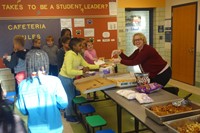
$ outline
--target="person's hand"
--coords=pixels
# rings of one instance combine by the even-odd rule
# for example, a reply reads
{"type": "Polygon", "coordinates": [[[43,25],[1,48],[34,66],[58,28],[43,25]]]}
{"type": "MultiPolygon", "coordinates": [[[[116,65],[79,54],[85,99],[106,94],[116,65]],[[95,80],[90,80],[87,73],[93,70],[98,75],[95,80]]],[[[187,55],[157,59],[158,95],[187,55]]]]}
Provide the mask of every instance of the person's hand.
{"type": "Polygon", "coordinates": [[[3,59],[7,59],[8,55],[9,54],[4,54],[3,59]]]}
{"type": "Polygon", "coordinates": [[[122,52],[122,50],[113,50],[111,56],[111,58],[115,56],[116,55],[120,55],[122,52]]]}
{"type": "Polygon", "coordinates": [[[94,58],[94,61],[98,61],[98,58],[94,58]]]}
{"type": "Polygon", "coordinates": [[[121,61],[121,59],[119,58],[113,58],[112,61],[114,64],[119,64],[121,61]]]}
{"type": "Polygon", "coordinates": [[[83,69],[83,73],[87,73],[85,72],[89,71],[89,67],[83,67],[82,71],[83,69]]]}

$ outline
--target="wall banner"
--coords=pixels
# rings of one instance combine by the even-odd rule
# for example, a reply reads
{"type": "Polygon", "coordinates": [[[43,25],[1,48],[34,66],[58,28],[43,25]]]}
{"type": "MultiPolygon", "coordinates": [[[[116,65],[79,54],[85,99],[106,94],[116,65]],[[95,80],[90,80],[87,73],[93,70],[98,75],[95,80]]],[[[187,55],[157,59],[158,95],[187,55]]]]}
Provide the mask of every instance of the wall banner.
{"type": "Polygon", "coordinates": [[[58,39],[60,36],[61,27],[60,24],[60,19],[33,19],[35,20],[29,19],[24,20],[1,20],[0,23],[0,30],[1,28],[0,35],[0,55],[1,57],[6,53],[10,54],[12,52],[13,48],[13,37],[16,35],[23,35],[26,41],[26,45],[25,47],[29,49],[32,45],[32,39],[34,39],[36,37],[41,38],[42,42],[42,44],[45,44],[45,39],[48,35],[52,35],[54,38],[55,45],[56,44],[58,44],[58,39]]]}
{"type": "Polygon", "coordinates": [[[0,16],[3,17],[20,17],[39,16],[72,16],[91,15],[109,15],[109,4],[110,0],[97,0],[99,1],[93,0],[0,0],[0,16]]]}

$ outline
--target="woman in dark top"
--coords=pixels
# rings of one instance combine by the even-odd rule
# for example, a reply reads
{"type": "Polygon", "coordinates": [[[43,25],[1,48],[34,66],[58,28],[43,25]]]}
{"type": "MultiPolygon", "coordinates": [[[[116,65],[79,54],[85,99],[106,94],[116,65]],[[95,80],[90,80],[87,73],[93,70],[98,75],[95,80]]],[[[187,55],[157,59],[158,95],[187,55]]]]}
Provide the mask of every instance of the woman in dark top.
{"type": "Polygon", "coordinates": [[[133,37],[133,43],[138,49],[133,52],[129,57],[124,54],[122,50],[114,50],[114,55],[118,55],[122,58],[120,59],[114,59],[115,64],[116,63],[120,63],[128,66],[139,65],[140,65],[145,73],[149,73],[150,81],[151,82],[156,82],[164,86],[167,84],[171,77],[172,72],[170,67],[167,63],[159,54],[154,48],[148,45],[147,44],[146,37],[141,33],[135,33],[133,37]]]}
{"type": "Polygon", "coordinates": [[[69,46],[70,38],[66,36],[64,36],[61,38],[62,46],[58,51],[57,55],[58,65],[58,70],[60,71],[61,68],[63,64],[64,60],[65,52],[69,50],[69,46]]]}

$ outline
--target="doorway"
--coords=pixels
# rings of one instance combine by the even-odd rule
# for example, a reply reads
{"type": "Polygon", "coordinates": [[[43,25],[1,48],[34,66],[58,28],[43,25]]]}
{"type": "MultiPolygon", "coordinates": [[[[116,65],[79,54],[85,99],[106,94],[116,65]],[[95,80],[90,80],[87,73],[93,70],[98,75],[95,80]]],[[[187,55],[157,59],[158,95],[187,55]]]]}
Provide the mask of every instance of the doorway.
{"type": "Polygon", "coordinates": [[[141,9],[127,8],[126,7],[125,12],[126,36],[126,54],[129,55],[133,53],[133,51],[137,49],[137,47],[133,46],[132,41],[132,37],[135,33],[139,32],[143,33],[146,36],[147,40],[148,45],[149,44],[153,44],[153,10],[152,8],[146,9],[141,9]]]}
{"type": "Polygon", "coordinates": [[[196,37],[197,17],[197,2],[193,3],[191,3],[172,7],[172,57],[171,61],[172,71],[172,79],[173,79],[192,85],[194,85],[195,81],[195,67],[196,41],[196,37]]]}

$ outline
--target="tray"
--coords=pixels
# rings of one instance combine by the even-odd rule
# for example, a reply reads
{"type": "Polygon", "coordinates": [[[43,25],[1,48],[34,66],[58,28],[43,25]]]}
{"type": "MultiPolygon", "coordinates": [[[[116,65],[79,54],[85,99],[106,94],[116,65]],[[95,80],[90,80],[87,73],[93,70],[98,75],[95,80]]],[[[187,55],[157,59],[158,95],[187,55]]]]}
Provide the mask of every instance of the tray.
{"type": "Polygon", "coordinates": [[[196,122],[200,123],[200,115],[196,115],[192,116],[184,118],[174,120],[170,121],[164,122],[164,126],[165,124],[168,128],[168,132],[171,133],[179,133],[177,130],[177,128],[181,126],[185,126],[185,124],[190,124],[192,122],[196,122]]]}
{"type": "Polygon", "coordinates": [[[172,120],[176,119],[190,116],[200,114],[200,105],[196,103],[192,102],[190,104],[192,105],[189,105],[193,108],[192,109],[191,111],[187,111],[179,113],[172,114],[161,116],[157,115],[157,114],[150,110],[150,107],[157,105],[166,105],[174,101],[177,101],[177,99],[175,100],[168,101],[162,102],[154,103],[146,105],[144,105],[145,109],[146,115],[157,123],[161,125],[163,125],[163,122],[172,120]]]}

